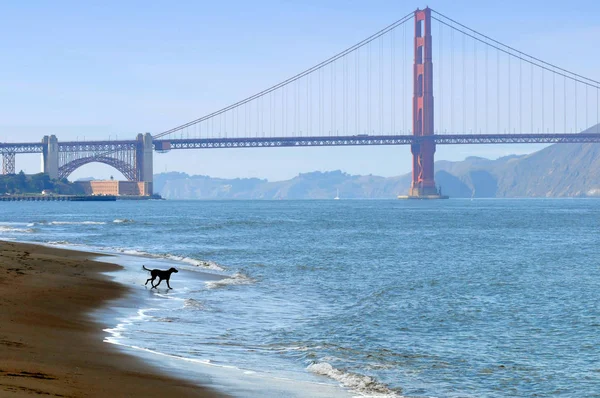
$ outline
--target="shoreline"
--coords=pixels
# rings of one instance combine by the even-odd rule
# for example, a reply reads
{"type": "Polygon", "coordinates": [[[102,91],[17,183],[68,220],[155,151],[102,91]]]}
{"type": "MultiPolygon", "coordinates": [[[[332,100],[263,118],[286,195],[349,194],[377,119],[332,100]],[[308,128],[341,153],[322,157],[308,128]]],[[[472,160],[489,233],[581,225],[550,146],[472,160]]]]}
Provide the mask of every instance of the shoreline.
{"type": "Polygon", "coordinates": [[[33,394],[56,396],[145,396],[216,397],[225,395],[177,377],[171,377],[158,367],[149,365],[103,341],[102,325],[91,317],[91,312],[126,294],[128,289],[100,273],[118,270],[121,266],[90,260],[101,256],[100,254],[55,248],[35,244],[0,241],[0,301],[2,308],[0,315],[0,354],[3,359],[0,366],[0,391],[10,396],[29,396],[33,394]]]}

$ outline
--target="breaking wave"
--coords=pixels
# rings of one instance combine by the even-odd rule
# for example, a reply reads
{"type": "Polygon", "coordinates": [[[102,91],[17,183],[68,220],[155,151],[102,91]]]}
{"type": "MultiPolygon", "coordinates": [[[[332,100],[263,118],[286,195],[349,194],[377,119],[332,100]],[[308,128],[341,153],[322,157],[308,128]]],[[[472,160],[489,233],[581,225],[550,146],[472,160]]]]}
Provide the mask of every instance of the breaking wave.
{"type": "Polygon", "coordinates": [[[195,266],[217,271],[224,271],[225,269],[217,263],[210,261],[200,260],[188,257],[170,254],[155,254],[133,249],[124,249],[116,248],[114,250],[120,253],[125,254],[137,256],[150,258],[165,259],[174,261],[181,262],[195,266]]]}
{"type": "Polygon", "coordinates": [[[244,285],[251,284],[255,282],[255,280],[242,273],[238,272],[231,276],[219,280],[207,282],[206,284],[207,288],[212,289],[228,286],[235,285],[244,285]]]}
{"type": "Polygon", "coordinates": [[[106,224],[106,222],[100,221],[52,221],[47,224],[54,225],[102,225],[106,224]]]}
{"type": "MultiPolygon", "coordinates": [[[[212,261],[200,260],[188,257],[170,254],[156,254],[134,249],[121,248],[117,247],[109,247],[95,246],[84,244],[71,242],[62,240],[56,241],[48,241],[45,243],[49,245],[72,246],[83,247],[87,250],[95,252],[111,253],[117,253],[141,257],[160,259],[165,259],[178,262],[182,262],[191,265],[209,270],[220,271],[225,271],[224,267],[212,261]]],[[[2,230],[0,225],[0,227],[0,233],[2,230]]]]}
{"type": "Polygon", "coordinates": [[[47,241],[46,244],[51,245],[76,245],[66,241],[47,241]]]}
{"type": "Polygon", "coordinates": [[[366,376],[350,372],[346,372],[335,368],[327,362],[322,362],[320,363],[313,363],[308,366],[307,370],[315,374],[325,376],[337,381],[343,386],[356,391],[364,395],[378,397],[402,397],[394,391],[382,384],[378,382],[370,376],[366,376]]]}
{"type": "Polygon", "coordinates": [[[202,302],[199,301],[192,298],[189,298],[185,300],[184,304],[184,308],[188,308],[193,309],[202,310],[205,308],[202,302]]]}
{"type": "Polygon", "coordinates": [[[131,223],[136,222],[132,219],[116,219],[112,221],[114,222],[112,223],[118,223],[116,224],[123,223],[131,223]]]}
{"type": "Polygon", "coordinates": [[[0,233],[4,232],[7,233],[33,233],[35,229],[29,228],[24,228],[14,227],[6,225],[0,225],[0,233]]]}

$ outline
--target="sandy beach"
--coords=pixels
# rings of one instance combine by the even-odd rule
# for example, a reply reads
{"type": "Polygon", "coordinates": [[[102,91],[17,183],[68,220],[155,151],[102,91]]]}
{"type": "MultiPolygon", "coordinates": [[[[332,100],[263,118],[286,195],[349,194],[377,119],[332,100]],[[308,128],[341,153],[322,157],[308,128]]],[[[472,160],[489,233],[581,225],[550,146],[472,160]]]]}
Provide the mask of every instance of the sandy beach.
{"type": "Polygon", "coordinates": [[[108,300],[117,298],[125,293],[125,288],[103,276],[101,272],[115,270],[118,266],[89,260],[91,255],[87,253],[12,242],[0,242],[0,396],[20,396],[43,395],[66,397],[122,397],[126,396],[161,397],[169,396],[186,397],[215,397],[223,395],[178,379],[161,374],[161,370],[145,365],[141,360],[128,356],[109,344],[103,342],[102,326],[91,319],[89,312],[101,306],[108,300]]]}

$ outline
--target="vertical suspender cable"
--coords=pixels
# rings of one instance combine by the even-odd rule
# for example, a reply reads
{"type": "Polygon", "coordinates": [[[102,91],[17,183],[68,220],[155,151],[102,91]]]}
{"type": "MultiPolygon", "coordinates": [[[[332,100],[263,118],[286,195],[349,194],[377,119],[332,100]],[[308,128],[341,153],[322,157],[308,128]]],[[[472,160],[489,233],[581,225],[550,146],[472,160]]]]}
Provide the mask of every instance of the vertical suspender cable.
{"type": "Polygon", "coordinates": [[[390,47],[391,55],[390,53],[391,63],[390,77],[391,83],[391,98],[390,121],[390,130],[391,134],[396,134],[395,129],[396,114],[395,99],[395,87],[396,83],[395,72],[395,47],[396,41],[395,37],[396,31],[394,28],[391,33],[391,43],[390,47]]]}
{"type": "Polygon", "coordinates": [[[542,111],[542,122],[541,120],[542,128],[542,133],[545,133],[545,81],[544,77],[545,77],[544,69],[542,69],[541,72],[541,85],[542,83],[541,90],[542,111]]]}
{"type": "Polygon", "coordinates": [[[302,127],[301,129],[302,121],[302,106],[301,108],[302,100],[301,96],[302,86],[302,82],[299,78],[296,83],[295,96],[294,102],[295,114],[295,124],[294,128],[295,132],[295,136],[299,137],[301,135],[302,127]]]}
{"type": "Polygon", "coordinates": [[[380,61],[379,65],[380,81],[379,89],[380,103],[379,127],[379,134],[383,134],[384,130],[383,126],[384,116],[384,93],[383,89],[384,85],[384,71],[383,67],[384,61],[384,47],[383,36],[380,39],[380,61]]]}
{"type": "Polygon", "coordinates": [[[563,87],[563,93],[564,97],[563,101],[564,115],[564,121],[563,119],[564,125],[564,129],[563,133],[567,133],[567,92],[566,94],[567,87],[567,80],[566,76],[564,76],[563,87]]]}
{"type": "Polygon", "coordinates": [[[272,91],[270,94],[269,92],[270,99],[270,103],[269,122],[269,132],[270,138],[274,136],[275,127],[274,129],[274,102],[273,97],[274,93],[272,91]]]}
{"type": "Polygon", "coordinates": [[[586,108],[585,117],[585,126],[586,130],[589,126],[588,117],[588,108],[589,110],[588,101],[588,86],[586,83],[585,88],[585,110],[586,108]]]}
{"type": "Polygon", "coordinates": [[[466,38],[464,34],[462,36],[462,94],[463,100],[462,119],[463,129],[462,133],[465,134],[467,133],[466,124],[466,43],[465,45],[466,38]]]}
{"type": "Polygon", "coordinates": [[[438,63],[437,67],[439,72],[439,76],[438,80],[437,87],[439,87],[439,103],[440,105],[438,133],[443,130],[444,124],[444,111],[443,88],[444,80],[442,63],[443,55],[443,24],[439,20],[439,30],[438,35],[439,39],[438,54],[438,63]]]}
{"type": "Polygon", "coordinates": [[[318,103],[317,115],[318,131],[318,135],[323,135],[322,132],[322,117],[323,111],[322,106],[323,108],[322,99],[322,69],[319,69],[317,72],[318,95],[318,100],[317,105],[318,103]]]}
{"type": "Polygon", "coordinates": [[[575,97],[574,101],[575,109],[575,131],[577,134],[578,130],[578,116],[577,97],[577,81],[573,81],[575,82],[575,97]]]}
{"type": "Polygon", "coordinates": [[[366,47],[367,51],[366,68],[366,77],[365,81],[366,87],[366,102],[365,106],[366,112],[366,119],[365,130],[367,133],[370,129],[371,107],[371,47],[371,42],[366,47]]]}
{"type": "Polygon", "coordinates": [[[556,111],[555,104],[556,106],[555,83],[555,78],[556,74],[552,72],[553,95],[553,133],[556,133],[556,111]]]}
{"type": "Polygon", "coordinates": [[[403,24],[403,60],[402,64],[403,70],[402,74],[403,86],[402,104],[403,112],[403,134],[407,134],[406,127],[407,123],[406,112],[406,99],[407,95],[406,90],[407,83],[406,66],[406,24],[403,24]]]}
{"type": "Polygon", "coordinates": [[[326,94],[325,89],[325,69],[321,67],[321,122],[321,135],[325,135],[325,104],[326,100],[325,95],[326,94]]]}
{"type": "Polygon", "coordinates": [[[450,34],[450,47],[451,57],[450,76],[451,74],[450,83],[450,125],[451,133],[455,135],[454,122],[454,30],[451,25],[450,34]]]}
{"type": "Polygon", "coordinates": [[[522,126],[522,61],[519,57],[519,86],[518,90],[519,94],[519,133],[521,134],[523,133],[522,126]]]}
{"type": "Polygon", "coordinates": [[[598,103],[599,98],[600,100],[600,96],[598,95],[600,92],[600,88],[599,90],[596,86],[596,134],[598,134],[598,129],[600,129],[600,116],[599,118],[600,110],[600,106],[598,103]]]}
{"type": "Polygon", "coordinates": [[[508,64],[507,62],[508,68],[508,102],[507,100],[508,108],[508,132],[510,135],[511,129],[511,123],[512,109],[511,104],[512,106],[511,99],[512,88],[511,67],[511,54],[508,54],[507,59],[508,57],[508,64]]]}
{"type": "Polygon", "coordinates": [[[359,70],[360,64],[360,49],[358,49],[355,56],[355,127],[357,134],[360,132],[360,116],[359,112],[360,100],[359,90],[360,82],[360,74],[359,70]]]}
{"type": "Polygon", "coordinates": [[[311,136],[310,125],[310,75],[304,78],[306,78],[306,130],[305,132],[306,136],[311,136]]]}
{"type": "Polygon", "coordinates": [[[325,135],[325,100],[326,102],[325,93],[325,69],[321,67],[320,71],[321,87],[321,118],[320,116],[321,122],[321,135],[325,135]]]}
{"type": "Polygon", "coordinates": [[[343,74],[343,87],[342,91],[343,95],[342,102],[342,110],[343,118],[342,123],[343,135],[348,135],[347,130],[347,116],[348,94],[348,78],[347,74],[348,70],[348,56],[344,57],[343,74]]]}
{"type": "Polygon", "coordinates": [[[316,135],[314,131],[313,130],[313,110],[314,106],[313,101],[313,75],[312,72],[309,76],[309,101],[307,102],[309,110],[309,114],[308,121],[309,126],[307,130],[307,136],[316,135]]]}
{"type": "Polygon", "coordinates": [[[500,124],[500,109],[501,105],[500,96],[500,52],[501,51],[497,50],[497,71],[496,69],[497,75],[497,133],[501,133],[500,124]]]}
{"type": "MultiPolygon", "coordinates": [[[[367,55],[366,53],[365,70],[365,77],[366,93],[365,97],[366,101],[364,106],[366,110],[365,127],[363,132],[368,131],[370,126],[371,106],[371,85],[370,87],[371,79],[370,71],[371,59],[371,53],[370,42],[366,47],[367,55]]],[[[359,105],[359,110],[362,109],[359,105]]]]}
{"type": "Polygon", "coordinates": [[[337,65],[337,61],[332,64],[330,80],[331,80],[331,124],[330,128],[332,137],[336,132],[335,120],[336,118],[336,106],[335,101],[336,97],[335,93],[336,85],[336,77],[337,71],[335,67],[337,65]]]}
{"type": "Polygon", "coordinates": [[[530,78],[531,92],[530,99],[531,103],[530,110],[531,125],[531,129],[530,133],[534,133],[534,67],[532,62],[530,70],[530,78]]]}
{"type": "Polygon", "coordinates": [[[474,68],[474,133],[478,135],[478,125],[477,120],[478,116],[477,111],[477,79],[478,81],[477,74],[477,42],[474,38],[473,42],[474,48],[473,58],[474,68]]]}

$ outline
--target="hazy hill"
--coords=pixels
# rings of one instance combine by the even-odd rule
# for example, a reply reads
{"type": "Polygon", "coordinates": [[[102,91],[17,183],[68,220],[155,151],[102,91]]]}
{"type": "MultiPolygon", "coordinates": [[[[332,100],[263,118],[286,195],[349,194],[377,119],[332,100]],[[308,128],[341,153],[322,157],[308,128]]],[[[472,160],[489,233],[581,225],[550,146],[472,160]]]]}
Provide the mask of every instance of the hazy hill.
{"type": "MultiPolygon", "coordinates": [[[[529,155],[504,157],[495,160],[473,157],[458,162],[436,161],[436,183],[442,187],[443,193],[453,197],[566,197],[600,196],[600,144],[562,144],[551,146],[529,155]]],[[[221,179],[204,176],[193,176],[174,172],[155,175],[154,190],[167,199],[332,199],[339,188],[340,198],[396,198],[397,194],[407,194],[411,178],[410,174],[387,178],[370,175],[366,176],[350,175],[338,170],[329,172],[314,172],[301,174],[287,181],[272,182],[262,179],[221,179]]]]}
{"type": "Polygon", "coordinates": [[[285,181],[272,182],[262,179],[222,179],[205,176],[190,176],[184,173],[175,172],[159,174],[154,176],[154,191],[168,199],[332,199],[336,194],[337,188],[343,198],[394,198],[410,181],[410,175],[388,178],[376,176],[354,176],[339,171],[317,172],[300,174],[292,179],[285,181]]]}

